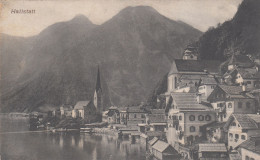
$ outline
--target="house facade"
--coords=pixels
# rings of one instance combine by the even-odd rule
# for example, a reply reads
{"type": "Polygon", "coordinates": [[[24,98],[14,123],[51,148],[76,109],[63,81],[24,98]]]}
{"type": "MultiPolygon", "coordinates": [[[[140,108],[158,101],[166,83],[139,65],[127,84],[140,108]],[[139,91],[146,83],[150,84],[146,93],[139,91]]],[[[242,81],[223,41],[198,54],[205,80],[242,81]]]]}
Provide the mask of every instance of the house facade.
{"type": "Polygon", "coordinates": [[[256,113],[256,103],[254,98],[255,97],[245,91],[242,86],[235,86],[221,85],[217,85],[213,92],[212,92],[208,98],[208,100],[212,105],[216,112],[218,121],[221,122],[226,122],[231,114],[236,113],[243,113],[245,114],[256,113]]]}
{"type": "Polygon", "coordinates": [[[91,117],[95,115],[96,111],[94,106],[92,102],[90,101],[80,101],[78,102],[77,102],[72,111],[72,117],[75,118],[81,118],[87,120],[91,117]]]}
{"type": "Polygon", "coordinates": [[[139,106],[138,107],[132,106],[134,107],[129,107],[127,113],[127,125],[132,126],[136,126],[141,123],[145,123],[146,122],[146,118],[145,114],[147,114],[147,111],[143,108],[139,106]]]}
{"type": "Polygon", "coordinates": [[[214,110],[213,110],[207,106],[198,103],[196,94],[194,93],[172,93],[173,101],[172,107],[169,112],[168,115],[168,120],[167,139],[170,144],[174,145],[175,143],[179,143],[184,145],[187,144],[191,145],[201,137],[203,136],[203,135],[201,131],[201,127],[205,125],[213,122],[216,121],[216,116],[214,110]]]}
{"type": "Polygon", "coordinates": [[[232,114],[229,118],[224,127],[224,128],[228,133],[228,149],[232,150],[233,149],[237,147],[243,142],[249,139],[251,137],[249,136],[259,135],[260,133],[260,115],[254,114],[232,114]]]}
{"type": "Polygon", "coordinates": [[[257,136],[253,136],[249,138],[251,139],[246,140],[246,141],[239,145],[240,152],[242,159],[243,160],[256,160],[260,159],[260,139],[259,135],[257,136]]]}

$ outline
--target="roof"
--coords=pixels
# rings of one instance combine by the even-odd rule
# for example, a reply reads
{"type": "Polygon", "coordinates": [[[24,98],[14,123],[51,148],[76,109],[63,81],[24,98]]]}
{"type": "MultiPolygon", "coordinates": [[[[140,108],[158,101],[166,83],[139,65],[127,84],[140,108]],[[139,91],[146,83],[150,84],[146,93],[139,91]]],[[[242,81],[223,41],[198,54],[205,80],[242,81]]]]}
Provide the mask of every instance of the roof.
{"type": "Polygon", "coordinates": [[[137,113],[145,113],[144,109],[143,109],[140,107],[130,107],[128,108],[128,112],[132,113],[130,112],[137,113]]]}
{"type": "Polygon", "coordinates": [[[224,85],[218,85],[222,90],[232,98],[254,98],[252,95],[248,94],[242,94],[243,90],[242,91],[242,86],[238,86],[224,85]]]}
{"type": "Polygon", "coordinates": [[[260,125],[260,115],[254,114],[232,114],[229,118],[227,122],[224,127],[227,130],[229,126],[234,119],[236,119],[240,125],[242,129],[259,129],[260,125]]]}
{"type": "Polygon", "coordinates": [[[214,77],[210,77],[206,76],[208,77],[201,77],[201,85],[216,85],[217,83],[216,79],[214,77]]]}
{"type": "Polygon", "coordinates": [[[151,109],[150,112],[151,110],[151,114],[165,114],[165,109],[151,109]]]}
{"type": "Polygon", "coordinates": [[[189,60],[177,59],[173,61],[169,74],[170,75],[175,73],[184,72],[199,72],[203,73],[206,69],[209,72],[214,73],[218,73],[218,67],[221,63],[220,61],[202,60],[189,60]]]}
{"type": "Polygon", "coordinates": [[[215,122],[210,123],[203,126],[206,126],[207,129],[211,129],[211,128],[215,129],[222,128],[225,126],[226,122],[219,122],[215,121],[215,122]]]}
{"type": "Polygon", "coordinates": [[[91,101],[78,101],[76,105],[75,104],[74,109],[84,109],[84,107],[88,105],[90,102],[91,101]]]}
{"type": "Polygon", "coordinates": [[[150,143],[148,144],[152,146],[153,145],[159,140],[157,137],[155,137],[147,143],[150,143]]]}
{"type": "Polygon", "coordinates": [[[255,64],[251,61],[249,57],[245,55],[234,55],[234,54],[230,57],[228,65],[229,63],[229,65],[231,64],[235,65],[239,67],[250,68],[248,67],[253,67],[255,64]]]}
{"type": "Polygon", "coordinates": [[[210,108],[204,105],[198,103],[197,98],[197,97],[196,93],[180,93],[174,92],[176,93],[172,93],[173,103],[173,104],[177,106],[178,109],[200,109],[205,110],[210,109],[210,108]]]}
{"type": "Polygon", "coordinates": [[[171,145],[162,141],[159,140],[151,147],[160,152],[166,151],[165,150],[171,145]]]}
{"type": "Polygon", "coordinates": [[[151,123],[155,123],[166,122],[166,118],[164,114],[159,115],[155,115],[151,114],[150,116],[149,114],[149,122],[151,123]]]}
{"type": "Polygon", "coordinates": [[[260,146],[259,139],[255,139],[251,138],[250,139],[245,141],[239,145],[240,148],[244,148],[253,152],[256,153],[260,154],[260,146]]]}
{"type": "Polygon", "coordinates": [[[224,143],[208,143],[204,144],[199,144],[199,152],[227,152],[227,149],[224,143]]]}

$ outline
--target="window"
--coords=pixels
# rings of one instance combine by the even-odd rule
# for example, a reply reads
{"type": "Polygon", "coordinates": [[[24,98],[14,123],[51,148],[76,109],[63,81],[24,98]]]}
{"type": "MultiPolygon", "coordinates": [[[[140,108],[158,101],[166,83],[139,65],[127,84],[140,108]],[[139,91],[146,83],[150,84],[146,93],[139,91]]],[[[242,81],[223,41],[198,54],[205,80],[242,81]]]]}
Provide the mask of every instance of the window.
{"type": "Polygon", "coordinates": [[[205,118],[206,121],[211,121],[211,116],[210,115],[206,115],[205,118]]]}
{"type": "Polygon", "coordinates": [[[249,108],[250,108],[251,105],[250,102],[246,102],[246,107],[249,108]]]}
{"type": "Polygon", "coordinates": [[[230,101],[228,104],[228,108],[232,108],[232,103],[230,101]]]}
{"type": "Polygon", "coordinates": [[[179,125],[179,131],[183,130],[182,129],[181,125],[180,127],[179,125]]]}
{"type": "Polygon", "coordinates": [[[145,115],[143,114],[141,114],[141,118],[145,118],[145,115]]]}
{"type": "Polygon", "coordinates": [[[190,115],[189,118],[190,121],[194,121],[195,120],[195,116],[194,115],[190,115]]]}
{"type": "Polygon", "coordinates": [[[173,120],[177,120],[177,116],[173,116],[173,120]]]}
{"type": "Polygon", "coordinates": [[[251,81],[247,81],[247,84],[251,84],[251,81]]]}
{"type": "Polygon", "coordinates": [[[238,102],[238,108],[242,108],[242,102],[238,102]]]}
{"type": "Polygon", "coordinates": [[[246,160],[250,160],[248,156],[245,157],[246,160]]]}
{"type": "Polygon", "coordinates": [[[239,139],[239,135],[237,134],[235,134],[235,139],[239,139]]]}
{"type": "Polygon", "coordinates": [[[137,118],[137,116],[138,115],[134,114],[134,118],[137,118]]]}
{"type": "Polygon", "coordinates": [[[199,115],[198,118],[199,121],[203,121],[204,120],[204,116],[203,115],[199,115]]]}
{"type": "Polygon", "coordinates": [[[196,130],[194,126],[191,126],[190,128],[190,132],[195,132],[195,130],[196,130]]]}
{"type": "Polygon", "coordinates": [[[233,138],[233,134],[231,133],[229,133],[229,138],[233,138]]]}
{"type": "Polygon", "coordinates": [[[236,124],[237,123],[233,122],[232,121],[231,126],[236,126],[236,124]]]}
{"type": "Polygon", "coordinates": [[[179,120],[182,120],[182,116],[179,116],[179,120]]]}
{"type": "Polygon", "coordinates": [[[245,135],[241,135],[241,139],[244,140],[245,140],[245,135]]]}
{"type": "Polygon", "coordinates": [[[224,114],[224,118],[226,118],[226,114],[224,114]]]}

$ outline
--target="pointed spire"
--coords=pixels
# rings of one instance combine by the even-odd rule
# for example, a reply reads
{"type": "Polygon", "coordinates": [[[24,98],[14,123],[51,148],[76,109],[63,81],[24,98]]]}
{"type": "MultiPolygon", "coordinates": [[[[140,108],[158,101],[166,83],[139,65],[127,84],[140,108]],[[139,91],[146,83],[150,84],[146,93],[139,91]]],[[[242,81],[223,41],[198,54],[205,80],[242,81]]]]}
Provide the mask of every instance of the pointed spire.
{"type": "Polygon", "coordinates": [[[98,66],[97,78],[96,85],[95,91],[96,89],[96,91],[101,90],[101,84],[100,77],[99,64],[98,66]]]}

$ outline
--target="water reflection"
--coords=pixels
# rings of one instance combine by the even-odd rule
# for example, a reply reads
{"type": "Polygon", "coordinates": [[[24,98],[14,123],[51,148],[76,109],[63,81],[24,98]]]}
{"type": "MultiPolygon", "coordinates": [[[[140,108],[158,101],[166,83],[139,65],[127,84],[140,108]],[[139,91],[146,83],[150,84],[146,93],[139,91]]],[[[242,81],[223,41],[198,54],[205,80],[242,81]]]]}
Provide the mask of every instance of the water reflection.
{"type": "Polygon", "coordinates": [[[139,160],[145,159],[145,152],[139,144],[139,140],[137,139],[135,144],[131,144],[129,140],[120,140],[115,137],[107,135],[94,135],[74,133],[64,133],[60,134],[44,133],[5,134],[1,134],[1,133],[5,132],[14,131],[24,131],[28,130],[27,119],[21,120],[0,117],[1,124],[0,129],[0,153],[2,160],[9,159],[19,160],[22,159],[31,160],[35,159],[40,160],[44,160],[48,159],[59,160],[81,159],[88,160],[109,160],[107,159],[116,160],[130,160],[134,159],[139,160]]]}

